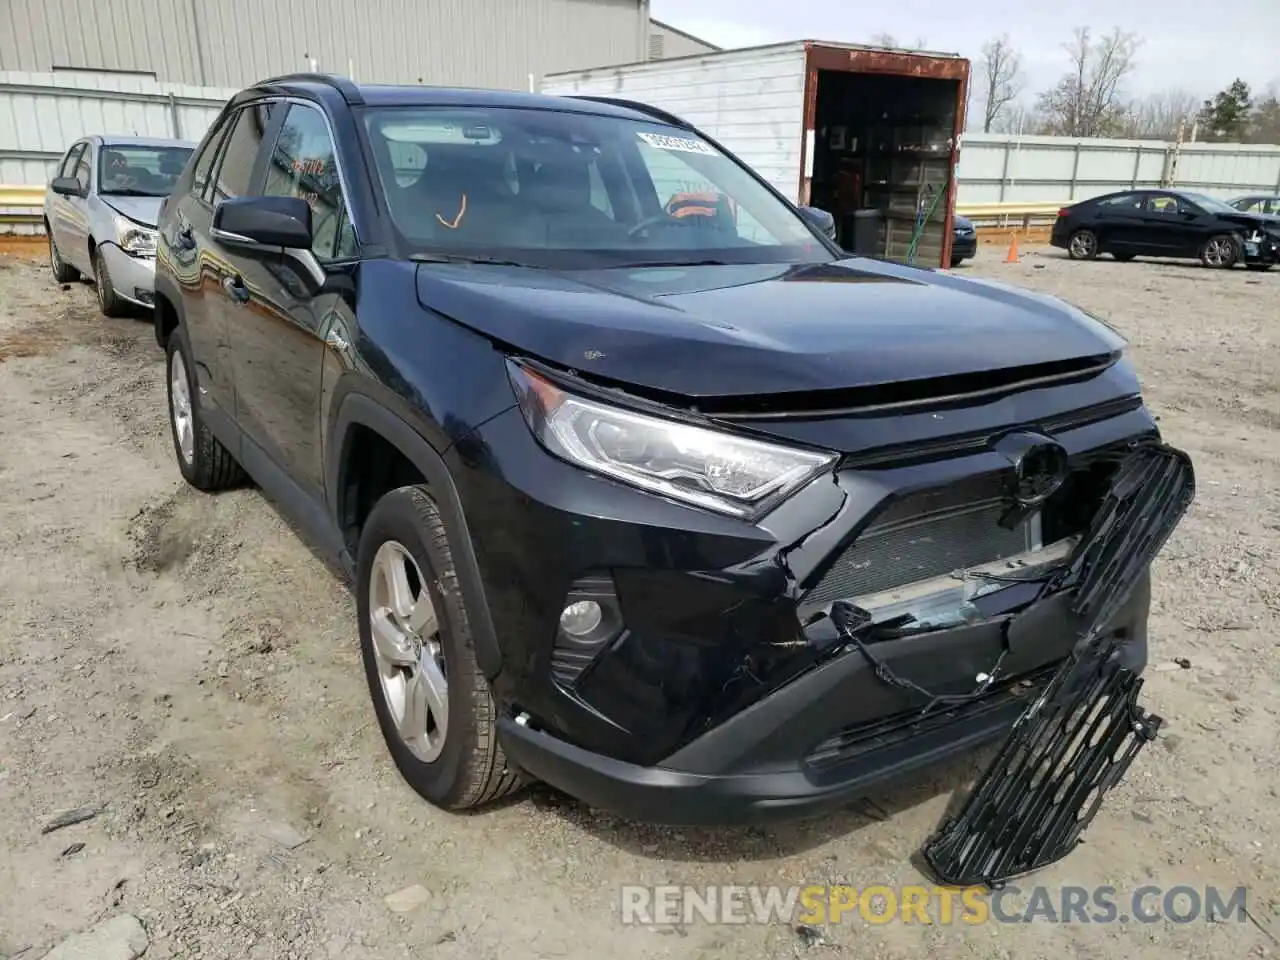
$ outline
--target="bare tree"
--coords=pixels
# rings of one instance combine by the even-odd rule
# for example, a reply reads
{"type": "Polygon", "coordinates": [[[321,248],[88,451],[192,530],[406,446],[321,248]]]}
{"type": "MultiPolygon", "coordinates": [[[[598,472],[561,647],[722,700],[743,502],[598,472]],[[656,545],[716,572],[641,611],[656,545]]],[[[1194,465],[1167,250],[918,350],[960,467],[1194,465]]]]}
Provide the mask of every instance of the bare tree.
{"type": "Polygon", "coordinates": [[[886,32],[882,32],[874,35],[870,38],[869,43],[875,46],[893,49],[908,50],[917,50],[924,49],[926,45],[924,38],[918,37],[913,44],[900,43],[893,35],[886,32]]]}
{"type": "Polygon", "coordinates": [[[990,132],[994,123],[1008,104],[1014,101],[1022,91],[1023,83],[1021,56],[1011,45],[1009,38],[1007,34],[988,40],[983,46],[979,68],[984,95],[983,132],[990,132]]]}
{"type": "Polygon", "coordinates": [[[1280,82],[1273,82],[1255,104],[1247,137],[1245,142],[1267,144],[1280,144],[1280,82]]]}
{"type": "Polygon", "coordinates": [[[1082,137],[1098,137],[1119,133],[1123,128],[1124,109],[1121,100],[1121,86],[1136,66],[1135,55],[1140,42],[1134,34],[1115,29],[1095,40],[1088,27],[1074,30],[1072,40],[1064,45],[1072,63],[1072,69],[1052,88],[1039,94],[1038,107],[1045,120],[1046,132],[1059,135],[1082,137]]]}
{"type": "Polygon", "coordinates": [[[1172,140],[1176,138],[1180,126],[1188,132],[1198,112],[1200,104],[1196,96],[1183,88],[1174,88],[1150,95],[1132,102],[1125,113],[1121,132],[1123,136],[1138,139],[1153,139],[1172,140]]]}
{"type": "Polygon", "coordinates": [[[1043,121],[1032,107],[1020,101],[1009,104],[992,123],[992,132],[1014,135],[1030,135],[1042,132],[1043,121]]]}

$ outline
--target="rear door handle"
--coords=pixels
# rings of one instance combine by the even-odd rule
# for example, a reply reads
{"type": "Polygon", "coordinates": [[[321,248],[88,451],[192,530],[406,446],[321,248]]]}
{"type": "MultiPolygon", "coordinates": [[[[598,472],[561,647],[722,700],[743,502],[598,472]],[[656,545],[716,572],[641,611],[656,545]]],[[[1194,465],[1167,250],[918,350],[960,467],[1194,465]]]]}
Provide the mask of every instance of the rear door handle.
{"type": "Polygon", "coordinates": [[[250,297],[250,291],[244,283],[243,278],[238,275],[225,277],[222,283],[223,287],[227,294],[235,303],[240,304],[246,303],[250,297]]]}

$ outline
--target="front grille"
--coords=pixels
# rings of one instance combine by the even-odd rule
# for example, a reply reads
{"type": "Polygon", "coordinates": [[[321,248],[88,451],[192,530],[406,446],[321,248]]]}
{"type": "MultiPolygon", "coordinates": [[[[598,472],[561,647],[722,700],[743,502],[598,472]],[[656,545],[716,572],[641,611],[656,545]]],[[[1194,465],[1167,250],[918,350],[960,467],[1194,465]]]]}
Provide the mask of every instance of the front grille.
{"type": "Polygon", "coordinates": [[[1032,518],[1010,529],[999,525],[1012,502],[1006,500],[1000,476],[990,476],[909,495],[888,506],[840,556],[806,598],[807,605],[824,605],[838,599],[864,596],[1020,554],[1036,547],[1037,533],[1032,518]]]}

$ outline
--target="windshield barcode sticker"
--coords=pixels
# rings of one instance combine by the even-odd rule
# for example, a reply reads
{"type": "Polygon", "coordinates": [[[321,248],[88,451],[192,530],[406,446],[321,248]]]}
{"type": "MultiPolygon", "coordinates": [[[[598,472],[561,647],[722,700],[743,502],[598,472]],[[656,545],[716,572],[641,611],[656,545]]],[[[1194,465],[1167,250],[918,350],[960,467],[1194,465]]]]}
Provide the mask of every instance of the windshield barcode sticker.
{"type": "Polygon", "coordinates": [[[715,156],[715,151],[711,146],[699,140],[649,133],[640,131],[637,135],[646,143],[655,148],[669,151],[694,153],[715,156]]]}

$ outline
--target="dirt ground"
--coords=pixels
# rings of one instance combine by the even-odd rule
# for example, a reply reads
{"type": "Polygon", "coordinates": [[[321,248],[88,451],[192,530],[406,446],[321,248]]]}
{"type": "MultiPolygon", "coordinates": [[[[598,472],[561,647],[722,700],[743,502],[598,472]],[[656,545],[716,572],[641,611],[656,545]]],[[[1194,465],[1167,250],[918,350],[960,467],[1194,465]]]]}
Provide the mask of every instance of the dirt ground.
{"type": "Polygon", "coordinates": [[[950,765],[833,816],[760,829],[670,829],[619,822],[540,787],[479,815],[448,816],[424,804],[399,780],[382,746],[359,666],[352,596],[252,488],[213,497],[197,494],[179,479],[167,430],[162,360],[146,321],[100,317],[89,286],[57,287],[44,263],[0,255],[0,849],[0,956],[34,958],[69,934],[124,911],[140,918],[150,940],[147,958],[616,957],[778,958],[812,954],[889,958],[1239,958],[1280,953],[1280,753],[1276,741],[1280,656],[1275,630],[1280,604],[1280,276],[1155,263],[1069,262],[1050,250],[1023,251],[1021,264],[1003,264],[1004,248],[985,247],[962,271],[1061,295],[1106,318],[1126,335],[1165,435],[1196,458],[1198,501],[1158,563],[1147,701],[1169,724],[1104,808],[1081,849],[1035,878],[1042,884],[1247,886],[1250,922],[932,926],[851,921],[815,932],[779,925],[622,926],[617,913],[620,884],[923,883],[911,858],[982,757],[950,765]],[[45,834],[40,828],[59,811],[100,806],[94,819],[45,834]],[[398,913],[383,898],[420,884],[418,906],[398,913]]]}

